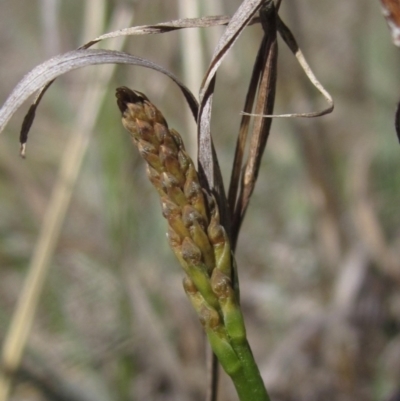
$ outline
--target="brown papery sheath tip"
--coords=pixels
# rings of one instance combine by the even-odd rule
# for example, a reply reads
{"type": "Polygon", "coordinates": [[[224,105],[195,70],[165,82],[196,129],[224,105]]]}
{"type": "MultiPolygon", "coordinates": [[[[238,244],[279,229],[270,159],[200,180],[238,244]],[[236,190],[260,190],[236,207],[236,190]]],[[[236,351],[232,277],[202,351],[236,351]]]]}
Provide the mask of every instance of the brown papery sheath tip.
{"type": "Polygon", "coordinates": [[[142,103],[147,100],[148,102],[149,100],[146,95],[138,91],[134,91],[124,86],[116,89],[116,93],[117,103],[119,108],[122,113],[124,113],[127,108],[127,104],[130,103],[142,103]]]}

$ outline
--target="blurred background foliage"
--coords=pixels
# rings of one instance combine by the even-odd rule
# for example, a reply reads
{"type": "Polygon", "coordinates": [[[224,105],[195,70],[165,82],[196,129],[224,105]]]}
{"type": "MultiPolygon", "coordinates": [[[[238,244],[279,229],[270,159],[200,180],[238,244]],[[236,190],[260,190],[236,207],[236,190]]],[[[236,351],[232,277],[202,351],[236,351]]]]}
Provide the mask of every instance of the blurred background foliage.
{"type": "MultiPolygon", "coordinates": [[[[385,400],[399,391],[400,369],[400,148],[393,127],[394,109],[400,95],[399,52],[392,44],[378,1],[284,0],[280,14],[293,31],[317,76],[334,97],[336,109],[330,116],[308,120],[277,119],[273,123],[257,187],[240,236],[237,253],[243,306],[251,344],[273,401],[310,401],[385,400]]],[[[203,400],[205,389],[205,361],[203,333],[181,287],[182,274],[165,240],[166,225],[161,217],[157,196],[145,176],[144,164],[123,129],[114,96],[115,87],[125,85],[144,92],[162,110],[170,125],[180,132],[195,156],[195,130],[180,92],[163,75],[136,67],[118,67],[115,71],[99,113],[59,237],[24,358],[12,393],[11,400],[203,400]]],[[[20,293],[54,185],[60,161],[75,124],[89,76],[98,67],[89,67],[87,76],[78,71],[60,78],[45,96],[32,130],[26,161],[18,158],[18,132],[26,107],[11,120],[0,143],[0,337],[3,341],[20,293]]],[[[80,0],[0,1],[0,98],[2,102],[25,73],[49,57],[75,48],[106,30],[115,9],[122,6],[132,15],[132,25],[141,25],[198,15],[233,14],[240,0],[200,0],[196,1],[160,0],[124,1],[80,0]],[[84,14],[87,3],[104,8],[104,18],[84,14]],[[100,30],[90,37],[86,37],[93,16],[100,30]]],[[[261,33],[260,26],[248,27],[218,72],[213,132],[226,183],[229,178],[240,115],[261,33]]],[[[195,93],[223,27],[204,29],[194,39],[177,32],[161,35],[127,38],[125,50],[163,65],[188,83],[195,93]],[[200,58],[187,57],[192,39],[200,49],[200,58]]],[[[276,113],[300,112],[318,109],[323,105],[281,40],[276,113]]],[[[221,377],[220,400],[235,399],[234,391],[226,377],[221,377]]],[[[113,49],[114,39],[101,45],[113,49]]],[[[104,81],[91,82],[101,87],[104,81]]]]}

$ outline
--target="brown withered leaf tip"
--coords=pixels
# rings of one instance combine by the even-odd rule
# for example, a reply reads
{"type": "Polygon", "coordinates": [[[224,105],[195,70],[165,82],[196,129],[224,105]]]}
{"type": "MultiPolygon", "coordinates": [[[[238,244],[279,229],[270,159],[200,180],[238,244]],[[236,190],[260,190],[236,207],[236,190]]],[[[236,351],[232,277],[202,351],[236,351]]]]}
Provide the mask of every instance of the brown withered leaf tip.
{"type": "Polygon", "coordinates": [[[129,103],[142,103],[146,100],[149,101],[149,100],[146,95],[138,91],[134,90],[132,90],[124,86],[123,86],[116,89],[116,92],[117,104],[122,114],[126,111],[128,102],[129,103]]]}
{"type": "Polygon", "coordinates": [[[397,106],[397,107],[395,115],[395,127],[397,135],[397,136],[400,143],[400,101],[397,106]]]}
{"type": "Polygon", "coordinates": [[[23,158],[27,157],[26,156],[26,145],[28,138],[28,134],[33,122],[35,117],[36,107],[35,105],[31,105],[31,106],[23,121],[23,122],[20,133],[20,156],[23,158]]]}

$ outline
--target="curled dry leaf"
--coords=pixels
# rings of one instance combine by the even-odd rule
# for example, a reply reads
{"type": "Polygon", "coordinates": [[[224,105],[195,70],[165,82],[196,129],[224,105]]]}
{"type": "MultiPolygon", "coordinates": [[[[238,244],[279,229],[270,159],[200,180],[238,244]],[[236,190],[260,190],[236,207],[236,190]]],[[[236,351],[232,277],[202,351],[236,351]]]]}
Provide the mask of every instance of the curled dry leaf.
{"type": "Polygon", "coordinates": [[[21,135],[21,151],[23,156],[25,149],[25,145],[30,127],[33,121],[36,109],[44,93],[55,78],[65,73],[75,69],[91,65],[106,64],[127,64],[140,66],[153,69],[166,75],[170,78],[178,85],[186,99],[194,116],[197,116],[198,105],[197,101],[191,92],[177,77],[167,70],[160,66],[146,59],[140,58],[127,53],[109,50],[80,49],[82,50],[75,50],[53,58],[36,67],[23,78],[15,88],[6,101],[0,111],[0,132],[2,132],[5,126],[11,117],[27,98],[40,89],[43,88],[30,108],[22,126],[21,135]]]}
{"type": "MultiPolygon", "coordinates": [[[[88,50],[92,45],[106,39],[130,35],[160,34],[186,28],[197,28],[215,26],[227,24],[231,18],[224,16],[210,16],[208,17],[180,19],[157,24],[126,28],[104,34],[88,42],[76,50],[48,60],[35,68],[23,78],[8,98],[0,111],[0,133],[3,131],[8,121],[25,100],[35,92],[40,89],[23,122],[20,135],[21,149],[21,155],[25,154],[25,146],[30,128],[35,117],[36,110],[44,94],[51,85],[55,78],[71,70],[90,65],[109,63],[114,63],[138,65],[153,69],[163,73],[170,77],[181,89],[196,119],[198,106],[194,96],[174,75],[162,67],[148,60],[125,53],[119,53],[109,50],[88,50]]],[[[257,23],[259,18],[255,17],[248,24],[257,23]]]]}
{"type": "Polygon", "coordinates": [[[272,114],[261,114],[242,112],[243,115],[254,116],[262,116],[266,118],[313,118],[325,115],[331,113],[334,108],[334,103],[332,97],[329,93],[318,80],[311,69],[298,45],[294,36],[288,27],[287,27],[277,14],[277,29],[282,38],[296,57],[300,65],[310,81],[319,92],[321,93],[328,104],[328,107],[320,111],[300,113],[272,114]]]}

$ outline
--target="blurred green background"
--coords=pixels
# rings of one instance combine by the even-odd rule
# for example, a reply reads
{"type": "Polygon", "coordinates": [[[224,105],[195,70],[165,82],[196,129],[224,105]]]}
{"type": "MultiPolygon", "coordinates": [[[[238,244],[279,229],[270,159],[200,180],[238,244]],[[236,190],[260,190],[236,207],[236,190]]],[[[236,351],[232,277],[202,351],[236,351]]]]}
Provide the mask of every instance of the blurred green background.
{"type": "MultiPolygon", "coordinates": [[[[378,1],[283,0],[280,14],[293,31],[315,74],[335,99],[335,111],[329,116],[310,120],[275,119],[255,191],[239,240],[237,254],[243,307],[252,348],[273,401],[310,401],[385,400],[400,389],[400,147],[394,129],[394,110],[400,97],[399,52],[392,42],[378,1]]],[[[12,393],[11,400],[203,400],[206,380],[204,340],[201,328],[181,288],[182,274],[165,240],[166,222],[162,219],[156,193],[147,180],[143,163],[122,127],[114,95],[115,87],[124,85],[146,93],[185,140],[191,152],[195,156],[195,129],[180,91],[163,75],[137,67],[118,66],[109,83],[95,74],[97,66],[70,73],[57,80],[40,105],[28,145],[26,161],[18,157],[18,132],[28,104],[12,119],[2,137],[0,149],[0,341],[4,339],[26,277],[55,186],[62,180],[58,172],[61,158],[74,157],[67,144],[80,129],[78,114],[90,108],[84,98],[89,86],[106,89],[105,101],[101,101],[83,153],[84,158],[59,235],[55,235],[55,251],[49,253],[50,267],[21,368],[12,393]]],[[[128,25],[142,25],[191,16],[235,13],[240,0],[113,0],[44,0],[38,1],[4,0],[0,1],[0,100],[1,104],[25,73],[50,57],[73,49],[128,18],[128,25]]],[[[238,127],[251,70],[262,33],[259,26],[249,27],[224,61],[218,75],[213,115],[213,134],[226,183],[229,178],[238,127]]],[[[127,38],[124,50],[159,63],[186,81],[195,95],[223,27],[204,30],[127,38]]],[[[276,113],[311,111],[325,106],[281,40],[276,113]]],[[[233,387],[223,375],[220,388],[220,401],[235,399],[233,387]]],[[[102,47],[115,49],[115,38],[101,43],[102,47]]]]}

